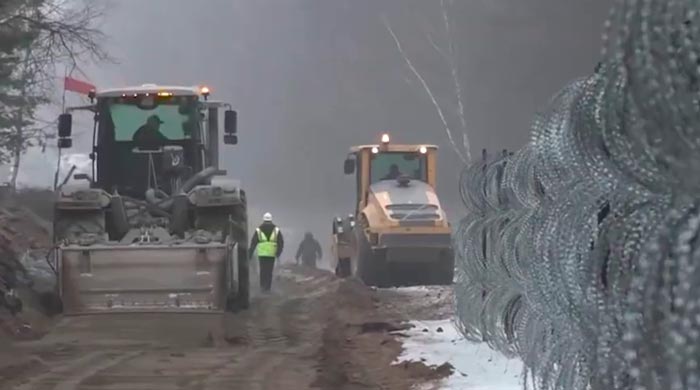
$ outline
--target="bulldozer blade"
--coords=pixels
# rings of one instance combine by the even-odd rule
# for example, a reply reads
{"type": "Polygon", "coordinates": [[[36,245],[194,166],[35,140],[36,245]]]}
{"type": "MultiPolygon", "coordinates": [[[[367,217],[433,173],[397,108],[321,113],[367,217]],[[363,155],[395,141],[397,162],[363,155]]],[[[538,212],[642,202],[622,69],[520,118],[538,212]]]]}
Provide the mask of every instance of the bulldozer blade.
{"type": "Polygon", "coordinates": [[[59,248],[59,288],[65,315],[142,311],[148,312],[179,311],[223,311],[225,307],[227,284],[227,274],[236,272],[237,267],[233,266],[233,252],[223,243],[199,245],[155,245],[121,246],[98,245],[86,247],[72,246],[59,248]]]}

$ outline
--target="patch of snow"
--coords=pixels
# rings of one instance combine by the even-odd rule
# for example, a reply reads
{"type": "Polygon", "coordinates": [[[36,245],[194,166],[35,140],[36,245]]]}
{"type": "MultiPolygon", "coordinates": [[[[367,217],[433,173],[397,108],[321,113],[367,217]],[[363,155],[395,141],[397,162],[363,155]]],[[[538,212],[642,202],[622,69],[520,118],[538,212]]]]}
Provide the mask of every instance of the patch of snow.
{"type": "Polygon", "coordinates": [[[452,286],[413,286],[409,287],[403,287],[383,288],[379,290],[393,292],[401,295],[414,296],[418,295],[421,296],[426,296],[432,294],[444,294],[448,293],[452,290],[452,286]]]}
{"type": "Polygon", "coordinates": [[[408,293],[415,293],[435,291],[433,286],[412,286],[410,287],[394,287],[382,289],[384,290],[393,291],[403,293],[403,292],[408,293]]]}
{"type": "Polygon", "coordinates": [[[438,321],[411,321],[413,328],[403,332],[409,336],[403,342],[403,351],[394,364],[409,361],[420,361],[427,365],[439,366],[445,363],[450,363],[454,368],[454,373],[449,377],[437,383],[424,384],[420,389],[436,389],[451,390],[455,389],[484,390],[519,390],[523,388],[522,380],[523,364],[519,359],[510,359],[491,349],[486,344],[472,343],[464,338],[451,320],[440,320],[438,321]]]}
{"type": "Polygon", "coordinates": [[[314,279],[316,279],[312,276],[306,276],[295,273],[291,270],[287,269],[281,269],[278,274],[280,278],[290,279],[291,280],[298,283],[302,283],[310,281],[314,279]]]}
{"type": "Polygon", "coordinates": [[[92,168],[92,161],[89,156],[89,154],[79,153],[75,153],[73,154],[66,154],[61,157],[61,173],[65,176],[69,171],[72,166],[75,165],[76,169],[75,173],[80,173],[91,174],[92,168]]]}
{"type": "Polygon", "coordinates": [[[305,277],[296,275],[292,278],[295,282],[300,283],[308,282],[314,279],[314,277],[305,277]]]}

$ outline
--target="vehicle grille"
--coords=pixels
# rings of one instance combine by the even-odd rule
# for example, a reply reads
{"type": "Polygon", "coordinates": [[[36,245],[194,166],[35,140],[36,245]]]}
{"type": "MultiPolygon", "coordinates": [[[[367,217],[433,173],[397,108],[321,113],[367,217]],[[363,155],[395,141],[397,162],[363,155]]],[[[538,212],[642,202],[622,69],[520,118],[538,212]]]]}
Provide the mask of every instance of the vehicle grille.
{"type": "Polygon", "coordinates": [[[439,212],[439,208],[437,205],[429,204],[393,204],[386,207],[392,219],[407,221],[430,221],[439,220],[441,216],[439,212]]]}

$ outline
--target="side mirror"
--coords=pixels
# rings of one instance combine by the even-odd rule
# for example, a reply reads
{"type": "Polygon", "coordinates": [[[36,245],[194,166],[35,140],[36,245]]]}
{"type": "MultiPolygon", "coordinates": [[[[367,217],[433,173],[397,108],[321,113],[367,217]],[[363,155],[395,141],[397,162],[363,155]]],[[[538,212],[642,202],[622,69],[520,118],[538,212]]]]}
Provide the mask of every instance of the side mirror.
{"type": "Polygon", "coordinates": [[[347,175],[353,174],[355,171],[355,162],[353,159],[349,158],[345,160],[344,165],[344,173],[347,175]]]}
{"type": "Polygon", "coordinates": [[[61,149],[68,149],[72,147],[72,139],[70,138],[59,138],[58,141],[58,148],[61,149]]]}
{"type": "Polygon", "coordinates": [[[70,137],[72,134],[72,115],[67,113],[59,114],[58,123],[58,136],[62,138],[65,137],[70,137]]]}
{"type": "Polygon", "coordinates": [[[228,110],[223,114],[225,114],[224,119],[224,130],[226,134],[237,134],[237,112],[233,110],[228,110]]]}
{"type": "Polygon", "coordinates": [[[234,134],[225,134],[224,137],[224,144],[231,145],[236,145],[238,142],[238,136],[234,134]]]}

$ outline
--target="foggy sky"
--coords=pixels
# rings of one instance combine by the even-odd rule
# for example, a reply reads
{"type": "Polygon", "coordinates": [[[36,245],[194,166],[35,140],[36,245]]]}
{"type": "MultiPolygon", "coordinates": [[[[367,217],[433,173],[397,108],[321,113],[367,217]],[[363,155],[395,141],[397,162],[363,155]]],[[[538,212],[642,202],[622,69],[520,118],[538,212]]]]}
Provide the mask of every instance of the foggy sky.
{"type": "MultiPolygon", "coordinates": [[[[410,56],[450,113],[454,111],[449,70],[426,38],[429,32],[441,43],[441,22],[437,0],[121,0],[112,2],[103,28],[110,38],[107,44],[120,64],[85,67],[86,74],[100,87],[153,83],[174,84],[206,84],[212,87],[214,99],[230,101],[239,113],[240,144],[222,151],[223,167],[244,183],[252,210],[251,221],[257,223],[262,212],[269,211],[290,231],[312,228],[325,244],[333,212],[349,213],[354,207],[354,180],[343,176],[342,163],[350,145],[376,142],[379,132],[389,131],[396,142],[434,143],[440,146],[438,191],[453,220],[463,214],[456,183],[462,165],[449,145],[439,118],[423,90],[404,64],[382,22],[382,15],[391,23],[410,56]]],[[[513,0],[454,0],[451,16],[453,20],[473,156],[480,157],[480,149],[516,149],[528,141],[529,125],[535,111],[568,80],[590,73],[599,57],[601,29],[611,1],[513,0]]],[[[85,137],[75,142],[86,151],[90,140],[85,137]]]]}

